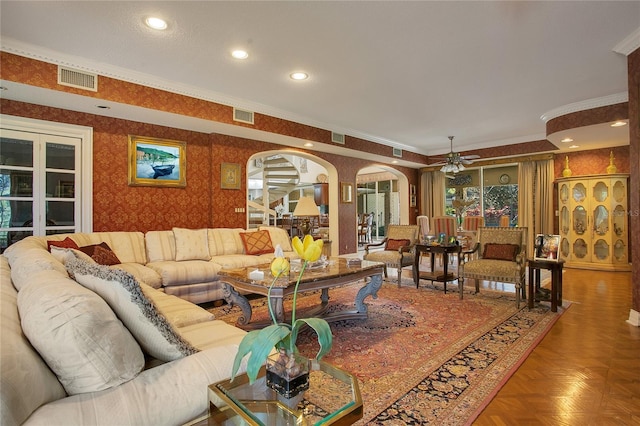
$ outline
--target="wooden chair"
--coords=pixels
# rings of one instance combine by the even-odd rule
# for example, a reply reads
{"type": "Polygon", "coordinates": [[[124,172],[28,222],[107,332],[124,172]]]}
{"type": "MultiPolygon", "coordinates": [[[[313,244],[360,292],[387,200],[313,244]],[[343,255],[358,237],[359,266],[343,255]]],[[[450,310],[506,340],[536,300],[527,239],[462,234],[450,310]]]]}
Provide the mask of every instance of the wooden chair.
{"type": "Polygon", "coordinates": [[[378,243],[369,244],[365,245],[365,252],[363,257],[365,260],[382,262],[385,264],[384,273],[387,278],[387,267],[397,268],[398,274],[398,288],[401,284],[401,276],[402,268],[408,266],[413,266],[415,257],[415,245],[419,239],[419,229],[418,225],[389,225],[387,231],[385,239],[378,243]],[[370,251],[370,249],[383,246],[383,250],[370,251]]]}
{"type": "Polygon", "coordinates": [[[372,230],[373,220],[373,214],[363,214],[359,216],[358,231],[358,240],[359,244],[371,243],[372,230]]]}
{"type": "Polygon", "coordinates": [[[465,216],[463,220],[463,229],[466,231],[477,231],[481,227],[485,227],[485,221],[483,216],[465,216]]]}
{"type": "MultiPolygon", "coordinates": [[[[432,222],[431,231],[435,236],[438,240],[440,234],[444,234],[446,238],[452,237],[456,237],[457,233],[456,218],[452,216],[436,216],[432,218],[432,222]]],[[[442,263],[442,255],[438,255],[440,266],[442,263]]],[[[452,264],[455,256],[451,256],[450,260],[452,264]]]]}
{"type": "Polygon", "coordinates": [[[509,227],[510,225],[510,216],[508,215],[502,215],[500,218],[499,226],[502,227],[509,227]]]}
{"type": "Polygon", "coordinates": [[[478,258],[471,259],[463,258],[460,267],[460,285],[464,287],[465,278],[474,278],[476,293],[479,292],[479,280],[509,283],[514,283],[516,288],[516,306],[520,307],[520,294],[525,299],[525,276],[527,249],[526,245],[527,227],[480,227],[478,231],[478,241],[473,249],[478,258]]]}

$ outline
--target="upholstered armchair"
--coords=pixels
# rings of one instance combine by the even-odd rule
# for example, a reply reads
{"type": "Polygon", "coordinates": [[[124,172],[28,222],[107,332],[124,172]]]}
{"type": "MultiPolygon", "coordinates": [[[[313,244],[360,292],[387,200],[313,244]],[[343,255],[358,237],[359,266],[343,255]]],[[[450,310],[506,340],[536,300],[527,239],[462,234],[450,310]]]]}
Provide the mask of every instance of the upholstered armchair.
{"type": "Polygon", "coordinates": [[[472,260],[467,254],[462,261],[460,268],[460,285],[464,287],[464,281],[468,278],[474,279],[476,292],[479,292],[479,280],[510,283],[514,283],[516,288],[516,303],[519,309],[520,303],[520,295],[525,298],[525,287],[526,249],[527,227],[514,228],[506,227],[480,227],[478,231],[477,242],[473,250],[476,255],[472,260]]]}
{"type": "Polygon", "coordinates": [[[409,266],[413,266],[415,255],[414,245],[418,242],[419,234],[419,225],[389,225],[387,228],[386,237],[382,242],[365,245],[365,252],[363,257],[365,260],[382,262],[385,264],[384,271],[385,277],[387,277],[387,267],[397,268],[398,274],[398,287],[401,283],[401,272],[403,267],[409,266]],[[382,250],[369,251],[377,247],[383,247],[382,250]]]}

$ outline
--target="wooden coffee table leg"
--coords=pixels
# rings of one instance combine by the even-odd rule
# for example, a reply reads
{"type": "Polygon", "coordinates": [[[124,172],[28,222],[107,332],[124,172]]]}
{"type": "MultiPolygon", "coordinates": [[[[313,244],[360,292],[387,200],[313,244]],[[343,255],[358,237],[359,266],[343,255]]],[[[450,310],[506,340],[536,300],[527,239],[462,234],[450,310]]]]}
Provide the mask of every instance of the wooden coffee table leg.
{"type": "Polygon", "coordinates": [[[251,306],[249,302],[244,296],[237,292],[233,286],[226,282],[222,282],[223,290],[223,297],[227,303],[233,306],[238,306],[242,311],[242,315],[238,318],[237,323],[239,325],[244,326],[248,325],[251,319],[252,315],[252,310],[251,306]]]}

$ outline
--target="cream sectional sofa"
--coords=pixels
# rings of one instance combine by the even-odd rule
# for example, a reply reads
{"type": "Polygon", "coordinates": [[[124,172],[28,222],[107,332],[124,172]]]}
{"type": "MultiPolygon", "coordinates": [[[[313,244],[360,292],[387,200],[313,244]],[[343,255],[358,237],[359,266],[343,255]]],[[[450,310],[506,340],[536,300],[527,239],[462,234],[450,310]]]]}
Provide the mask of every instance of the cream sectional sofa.
{"type": "MultiPolygon", "coordinates": [[[[138,232],[112,232],[29,237],[9,247],[0,258],[0,334],[0,425],[61,425],[177,425],[187,423],[205,414],[208,407],[207,385],[229,377],[237,348],[246,332],[214,318],[212,314],[185,299],[200,301],[220,299],[222,294],[216,273],[223,267],[248,266],[269,261],[273,254],[247,255],[238,229],[209,229],[198,233],[193,230],[138,232]],[[69,236],[79,247],[106,242],[122,263],[111,266],[98,265],[70,249],[52,249],[56,255],[47,250],[47,241],[61,241],[69,236]],[[201,239],[206,235],[206,243],[189,240],[194,236],[201,239]]],[[[273,242],[290,250],[289,239],[274,229],[267,229],[273,242]]]]}

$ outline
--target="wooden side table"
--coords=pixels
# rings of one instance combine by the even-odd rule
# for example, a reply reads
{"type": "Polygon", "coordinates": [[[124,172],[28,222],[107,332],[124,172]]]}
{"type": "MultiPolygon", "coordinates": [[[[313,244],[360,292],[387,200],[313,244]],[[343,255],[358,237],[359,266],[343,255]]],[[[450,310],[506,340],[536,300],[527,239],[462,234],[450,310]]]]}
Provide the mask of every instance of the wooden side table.
{"type": "MultiPolygon", "coordinates": [[[[439,282],[443,282],[445,295],[447,290],[446,285],[448,281],[454,281],[458,280],[458,275],[460,259],[460,254],[462,249],[458,244],[445,245],[415,244],[415,255],[413,269],[414,282],[417,289],[419,286],[419,280],[422,279],[439,282]],[[431,255],[431,268],[430,272],[420,272],[419,267],[420,253],[427,253],[431,255]],[[448,272],[449,255],[453,255],[457,255],[458,261],[458,267],[455,274],[448,272]],[[435,263],[434,258],[435,254],[442,254],[442,258],[444,272],[435,271],[435,263]]],[[[460,297],[462,300],[462,286],[459,284],[460,297]]]]}
{"type": "Polygon", "coordinates": [[[528,308],[532,309],[534,305],[535,295],[536,289],[540,288],[540,272],[542,269],[551,271],[551,312],[557,312],[558,305],[562,306],[562,276],[563,266],[565,261],[561,259],[552,261],[548,260],[534,260],[530,259],[527,261],[529,272],[528,293],[528,308]]]}

